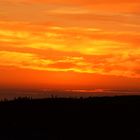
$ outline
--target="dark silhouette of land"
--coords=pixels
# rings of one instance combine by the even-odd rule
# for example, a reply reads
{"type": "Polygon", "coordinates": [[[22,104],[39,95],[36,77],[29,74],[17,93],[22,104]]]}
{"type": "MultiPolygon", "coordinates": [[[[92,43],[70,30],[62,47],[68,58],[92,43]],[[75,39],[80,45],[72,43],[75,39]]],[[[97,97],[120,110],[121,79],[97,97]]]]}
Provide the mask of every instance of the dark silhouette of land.
{"type": "Polygon", "coordinates": [[[12,101],[5,100],[0,102],[0,139],[2,140],[6,139],[10,140],[12,139],[17,140],[26,139],[55,140],[78,140],[83,139],[87,140],[102,139],[113,139],[111,140],[117,139],[117,140],[130,138],[131,139],[140,139],[140,96],[120,96],[118,97],[107,97],[81,98],[77,99],[71,98],[58,98],[38,99],[22,98],[18,98],[12,101]]]}

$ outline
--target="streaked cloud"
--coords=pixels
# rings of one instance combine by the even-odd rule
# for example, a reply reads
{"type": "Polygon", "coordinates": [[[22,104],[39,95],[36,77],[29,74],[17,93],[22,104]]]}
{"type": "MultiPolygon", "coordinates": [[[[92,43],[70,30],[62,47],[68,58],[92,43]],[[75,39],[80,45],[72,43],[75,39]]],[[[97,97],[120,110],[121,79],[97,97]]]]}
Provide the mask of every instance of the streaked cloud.
{"type": "Polygon", "coordinates": [[[45,0],[33,0],[29,1],[25,0],[2,0],[0,3],[0,18],[1,16],[0,25],[0,67],[14,67],[18,69],[24,69],[37,70],[49,72],[70,72],[89,74],[96,74],[112,76],[120,76],[132,78],[140,78],[140,56],[140,12],[139,8],[140,4],[139,0],[125,0],[121,1],[117,0],[113,1],[109,0],[100,0],[96,1],[88,0],[73,0],[69,1],[63,0],[53,0],[49,1],[45,0]]]}

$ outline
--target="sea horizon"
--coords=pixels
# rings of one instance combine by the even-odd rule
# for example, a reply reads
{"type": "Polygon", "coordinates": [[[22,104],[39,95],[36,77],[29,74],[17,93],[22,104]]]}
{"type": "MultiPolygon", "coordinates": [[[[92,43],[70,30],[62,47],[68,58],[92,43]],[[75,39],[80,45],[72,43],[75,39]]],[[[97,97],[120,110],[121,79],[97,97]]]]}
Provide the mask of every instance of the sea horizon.
{"type": "Polygon", "coordinates": [[[9,99],[11,100],[19,97],[23,97],[40,98],[74,98],[79,98],[84,97],[82,98],[95,97],[105,97],[122,96],[140,96],[140,91],[136,89],[134,90],[122,89],[124,90],[116,89],[48,89],[50,88],[42,89],[35,89],[31,88],[27,89],[15,88],[2,88],[4,89],[0,89],[0,99],[9,99]]]}

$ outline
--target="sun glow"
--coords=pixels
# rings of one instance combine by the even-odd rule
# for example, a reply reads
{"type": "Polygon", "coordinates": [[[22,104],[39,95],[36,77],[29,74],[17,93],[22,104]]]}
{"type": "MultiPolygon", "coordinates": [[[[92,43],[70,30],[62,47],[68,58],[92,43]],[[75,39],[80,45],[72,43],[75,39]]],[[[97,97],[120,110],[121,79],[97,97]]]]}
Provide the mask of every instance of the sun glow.
{"type": "MultiPolygon", "coordinates": [[[[47,73],[46,74],[51,72],[59,77],[61,81],[52,81],[56,84],[63,83],[71,85],[76,78],[85,77],[81,79],[90,79],[87,83],[94,86],[97,81],[97,86],[105,87],[102,81],[98,82],[98,77],[107,77],[103,81],[113,82],[115,78],[120,88],[124,81],[124,79],[138,80],[140,83],[140,27],[139,8],[140,2],[136,0],[132,1],[126,0],[123,2],[104,0],[97,1],[73,0],[72,1],[56,0],[48,1],[44,0],[40,1],[36,0],[29,1],[23,0],[18,1],[16,0],[8,0],[0,2],[0,70],[5,69],[9,70],[9,68],[15,69],[17,73],[22,73],[21,71],[26,69],[27,70],[24,75],[26,76],[27,71],[47,73]],[[74,74],[75,75],[71,81],[66,80],[68,76],[74,74]],[[124,77],[123,78],[121,82],[120,77],[124,77]],[[90,77],[86,76],[90,74],[90,77]],[[64,75],[66,79],[64,81],[64,75]]],[[[78,80],[76,85],[86,85],[86,81],[82,80],[78,80]]],[[[6,77],[7,81],[12,83],[14,79],[10,76],[6,77]]],[[[129,80],[128,81],[124,88],[130,86],[129,80]]],[[[42,81],[41,76],[36,81],[42,81]]],[[[13,75],[17,75],[13,71],[13,75]]]]}

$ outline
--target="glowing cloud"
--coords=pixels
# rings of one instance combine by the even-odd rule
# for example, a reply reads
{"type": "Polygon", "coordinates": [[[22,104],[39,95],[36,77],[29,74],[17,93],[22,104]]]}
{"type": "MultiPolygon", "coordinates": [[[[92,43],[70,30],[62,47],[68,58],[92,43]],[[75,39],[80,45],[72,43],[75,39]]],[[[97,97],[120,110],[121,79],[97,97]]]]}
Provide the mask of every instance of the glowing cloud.
{"type": "MultiPolygon", "coordinates": [[[[62,72],[73,73],[95,74],[113,76],[121,76],[129,78],[139,79],[140,77],[140,29],[140,9],[139,11],[140,4],[139,0],[124,0],[123,2],[118,0],[113,1],[109,0],[100,0],[96,1],[86,0],[73,0],[69,1],[63,0],[33,0],[29,1],[25,0],[5,0],[0,2],[0,18],[1,16],[0,25],[0,68],[11,67],[18,69],[39,70],[49,72],[62,72]]],[[[83,80],[80,84],[84,84],[83,80]]]]}

